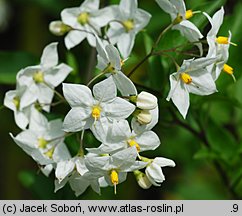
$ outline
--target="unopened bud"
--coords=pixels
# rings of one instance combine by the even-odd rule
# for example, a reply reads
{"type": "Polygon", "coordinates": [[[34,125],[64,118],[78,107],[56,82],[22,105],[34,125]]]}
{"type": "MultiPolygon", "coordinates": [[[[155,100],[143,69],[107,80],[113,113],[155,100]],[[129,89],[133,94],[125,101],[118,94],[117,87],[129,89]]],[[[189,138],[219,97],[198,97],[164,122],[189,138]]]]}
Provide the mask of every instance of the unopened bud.
{"type": "Polygon", "coordinates": [[[71,27],[67,25],[66,25],[61,21],[52,21],[49,25],[49,29],[51,33],[57,36],[63,36],[63,35],[71,30],[71,27]]]}
{"type": "Polygon", "coordinates": [[[152,117],[151,113],[147,110],[141,110],[137,116],[135,117],[137,117],[137,121],[141,124],[143,125],[148,124],[151,122],[152,118],[152,117]]]}
{"type": "Polygon", "coordinates": [[[146,110],[151,110],[157,107],[157,98],[153,95],[147,92],[142,91],[137,97],[137,99],[136,104],[138,108],[146,110]]]}
{"type": "Polygon", "coordinates": [[[152,185],[152,184],[147,177],[146,174],[145,174],[142,172],[137,170],[133,172],[135,173],[134,174],[136,178],[138,184],[141,188],[145,189],[149,189],[152,185]]]}

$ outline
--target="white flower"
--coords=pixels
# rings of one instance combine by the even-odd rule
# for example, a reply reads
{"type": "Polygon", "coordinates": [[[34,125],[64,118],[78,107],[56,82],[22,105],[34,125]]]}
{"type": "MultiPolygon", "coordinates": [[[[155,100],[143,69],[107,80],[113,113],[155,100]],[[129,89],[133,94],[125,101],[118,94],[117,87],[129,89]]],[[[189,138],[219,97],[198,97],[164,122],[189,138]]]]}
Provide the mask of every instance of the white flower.
{"type": "Polygon", "coordinates": [[[172,160],[161,157],[156,157],[156,158],[152,160],[152,161],[146,168],[145,172],[148,179],[154,186],[160,186],[160,182],[161,184],[165,179],[165,177],[162,171],[162,167],[168,166],[173,167],[175,166],[175,164],[172,160]]]}
{"type": "Polygon", "coordinates": [[[98,55],[97,57],[98,61],[97,68],[103,71],[107,76],[111,75],[118,89],[123,96],[136,95],[137,95],[137,91],[132,81],[126,76],[121,72],[122,62],[118,51],[114,46],[110,44],[105,47],[99,38],[97,38],[97,49],[98,55]]]}
{"type": "Polygon", "coordinates": [[[65,9],[61,12],[62,22],[72,28],[65,38],[65,44],[68,49],[70,49],[80,43],[86,38],[91,46],[96,46],[96,42],[94,34],[101,34],[100,28],[106,25],[109,21],[113,19],[114,15],[113,14],[113,10],[110,6],[103,9],[99,10],[99,6],[100,0],[85,0],[80,7],[69,8],[65,9]]]}
{"type": "Polygon", "coordinates": [[[28,90],[23,93],[22,97],[27,99],[31,98],[31,101],[37,101],[42,105],[43,103],[43,108],[45,111],[49,111],[51,102],[53,98],[54,94],[53,89],[61,83],[62,83],[67,76],[72,70],[68,65],[62,63],[58,65],[57,43],[51,43],[45,48],[41,57],[41,61],[40,65],[28,67],[20,71],[17,75],[17,81],[20,86],[26,86],[28,90]]]}
{"type": "Polygon", "coordinates": [[[141,152],[149,150],[153,150],[157,148],[160,144],[160,141],[158,136],[152,131],[145,131],[137,134],[133,131],[131,131],[129,125],[128,121],[124,120],[119,120],[121,121],[114,121],[112,125],[110,127],[105,140],[99,147],[100,148],[91,148],[87,149],[89,152],[97,154],[102,154],[113,153],[130,147],[135,146],[137,150],[137,152],[141,152]]]}
{"type": "Polygon", "coordinates": [[[235,45],[237,44],[232,43],[231,40],[232,35],[230,31],[229,32],[229,37],[219,36],[217,36],[220,28],[223,22],[224,12],[223,6],[221,9],[214,14],[212,18],[208,15],[209,14],[204,13],[208,19],[211,24],[212,28],[210,30],[207,35],[207,40],[209,47],[208,53],[207,56],[209,58],[214,57],[218,58],[214,65],[211,65],[206,68],[212,73],[213,78],[216,82],[222,70],[226,72],[231,75],[233,74],[233,68],[232,71],[230,66],[226,65],[227,60],[228,62],[229,54],[229,50],[230,44],[235,45]]]}
{"type": "Polygon", "coordinates": [[[138,161],[136,161],[137,153],[136,149],[134,146],[123,150],[116,153],[111,156],[95,157],[86,157],[85,163],[86,162],[87,167],[91,173],[98,173],[105,178],[106,182],[111,186],[114,186],[115,192],[116,194],[116,185],[126,180],[127,172],[131,172],[145,167],[147,164],[146,162],[138,161]]]}
{"type": "Polygon", "coordinates": [[[8,107],[9,109],[13,110],[14,114],[15,121],[18,127],[22,128],[20,129],[25,129],[29,123],[30,109],[31,109],[30,106],[34,101],[35,99],[31,97],[26,98],[28,97],[23,98],[23,96],[27,88],[22,86],[17,85],[17,86],[16,90],[11,90],[7,92],[6,92],[4,100],[4,106],[8,107]]]}
{"type": "Polygon", "coordinates": [[[106,134],[102,134],[103,128],[108,126],[108,120],[118,119],[116,120],[125,119],[131,115],[135,108],[135,106],[127,101],[121,98],[117,97],[117,92],[116,87],[111,76],[103,81],[93,86],[93,98],[91,90],[85,85],[67,84],[63,84],[63,92],[66,99],[72,108],[66,116],[64,120],[63,126],[65,131],[70,132],[74,132],[79,131],[90,128],[93,132],[97,139],[102,139],[100,138],[106,134]]]}
{"type": "Polygon", "coordinates": [[[58,119],[48,122],[46,118],[42,114],[35,110],[32,115],[30,121],[29,129],[22,132],[15,137],[11,135],[15,142],[19,146],[29,155],[37,162],[41,165],[46,165],[61,161],[61,160],[65,160],[70,157],[69,151],[63,142],[64,140],[64,133],[62,130],[62,121],[58,119]]]}
{"type": "MultiPolygon", "coordinates": [[[[191,22],[188,19],[192,17],[194,13],[192,10],[186,10],[186,8],[185,4],[183,0],[156,0],[156,1],[161,8],[166,12],[170,14],[173,24],[172,30],[173,29],[175,29],[180,31],[183,36],[187,38],[190,42],[195,42],[199,41],[199,39],[203,38],[203,36],[197,27],[191,22]]],[[[199,49],[200,51],[201,56],[203,52],[202,49],[202,44],[200,43],[196,43],[196,45],[199,49]]]]}
{"type": "Polygon", "coordinates": [[[116,11],[117,15],[116,19],[114,19],[119,21],[117,22],[111,22],[110,24],[110,28],[107,33],[108,37],[113,45],[117,43],[118,48],[121,54],[124,59],[128,57],[130,54],[134,45],[135,38],[136,34],[142,30],[148,23],[151,17],[151,15],[145,11],[137,8],[137,0],[121,0],[119,5],[116,11]]]}
{"type": "Polygon", "coordinates": [[[176,106],[183,117],[186,118],[186,117],[190,102],[189,101],[189,92],[198,95],[209,95],[217,91],[215,83],[211,75],[212,74],[207,71],[206,67],[214,63],[216,59],[214,58],[201,58],[197,59],[184,60],[184,61],[181,67],[177,72],[170,75],[170,91],[167,98],[168,102],[171,99],[176,106]]]}

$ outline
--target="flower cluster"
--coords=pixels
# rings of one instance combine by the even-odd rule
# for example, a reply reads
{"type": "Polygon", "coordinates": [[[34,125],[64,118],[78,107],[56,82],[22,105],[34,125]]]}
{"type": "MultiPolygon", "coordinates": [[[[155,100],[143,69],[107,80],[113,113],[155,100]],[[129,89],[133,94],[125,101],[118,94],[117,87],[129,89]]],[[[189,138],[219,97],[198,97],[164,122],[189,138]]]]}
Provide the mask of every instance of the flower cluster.
{"type": "MultiPolygon", "coordinates": [[[[165,179],[161,168],[167,166],[175,167],[175,163],[171,160],[161,157],[156,157],[152,159],[143,156],[143,152],[157,149],[160,144],[160,139],[152,129],[158,122],[159,114],[158,101],[156,97],[150,93],[144,91],[138,92],[132,80],[123,73],[122,68],[123,64],[130,55],[134,45],[135,37],[148,23],[151,17],[150,13],[138,8],[137,0],[121,0],[119,5],[114,5],[99,9],[99,0],[85,0],[80,7],[64,9],[61,13],[61,20],[51,22],[49,27],[51,32],[59,36],[65,35],[65,48],[70,49],[79,44],[86,38],[91,46],[96,47],[97,53],[97,69],[101,72],[86,85],[82,84],[62,83],[64,97],[54,89],[61,84],[72,70],[66,63],[58,64],[57,43],[51,43],[44,49],[39,65],[27,67],[18,72],[16,89],[6,93],[4,105],[14,111],[15,122],[23,131],[16,136],[11,135],[15,143],[19,146],[39,164],[43,173],[48,176],[53,169],[55,173],[55,191],[59,190],[68,183],[77,196],[81,195],[89,185],[95,192],[100,193],[100,187],[114,186],[115,194],[117,185],[126,180],[128,171],[133,173],[140,187],[147,189],[152,185],[159,186],[165,179]],[[50,112],[55,93],[59,100],[56,104],[68,102],[70,109],[63,121],[59,119],[49,121],[46,116],[46,112],[50,112]],[[74,134],[80,134],[80,148],[73,156],[65,144],[65,138],[74,134]],[[88,129],[101,144],[96,148],[85,148],[84,134],[88,129]],[[104,77],[100,82],[96,82],[100,77],[104,77]]],[[[206,56],[202,58],[203,48],[200,40],[203,36],[198,29],[189,19],[196,13],[191,10],[186,10],[183,0],[155,0],[162,9],[170,14],[172,21],[166,30],[171,29],[179,30],[190,42],[199,48],[201,57],[184,60],[183,64],[175,72],[170,75],[170,91],[166,100],[172,100],[185,119],[189,106],[189,94],[208,95],[217,91],[215,82],[222,70],[233,75],[233,69],[227,65],[229,44],[231,44],[231,32],[228,37],[218,36],[218,32],[223,20],[224,11],[222,7],[212,18],[204,12],[212,26],[207,36],[207,41],[209,48],[206,56]]]]}

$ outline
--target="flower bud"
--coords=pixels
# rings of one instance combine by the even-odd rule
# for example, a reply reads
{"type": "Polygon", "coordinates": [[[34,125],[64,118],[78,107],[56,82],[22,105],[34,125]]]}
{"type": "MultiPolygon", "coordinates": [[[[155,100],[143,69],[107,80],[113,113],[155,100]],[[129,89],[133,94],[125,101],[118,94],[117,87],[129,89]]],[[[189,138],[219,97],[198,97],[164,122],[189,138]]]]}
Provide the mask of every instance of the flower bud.
{"type": "Polygon", "coordinates": [[[146,110],[150,110],[156,108],[157,106],[157,98],[153,95],[147,92],[142,91],[137,97],[136,104],[138,108],[146,110]]]}
{"type": "Polygon", "coordinates": [[[152,185],[152,184],[147,177],[146,174],[145,174],[142,172],[137,170],[133,172],[135,173],[134,174],[136,178],[138,184],[141,188],[145,189],[149,189],[152,185]]]}
{"type": "Polygon", "coordinates": [[[70,28],[67,24],[66,26],[62,21],[52,21],[49,26],[49,29],[51,33],[57,36],[63,36],[63,35],[71,30],[71,26],[70,28]]]}
{"type": "Polygon", "coordinates": [[[141,110],[137,116],[135,117],[137,117],[137,121],[141,124],[143,125],[148,124],[151,122],[152,118],[152,117],[151,113],[147,110],[141,110]]]}

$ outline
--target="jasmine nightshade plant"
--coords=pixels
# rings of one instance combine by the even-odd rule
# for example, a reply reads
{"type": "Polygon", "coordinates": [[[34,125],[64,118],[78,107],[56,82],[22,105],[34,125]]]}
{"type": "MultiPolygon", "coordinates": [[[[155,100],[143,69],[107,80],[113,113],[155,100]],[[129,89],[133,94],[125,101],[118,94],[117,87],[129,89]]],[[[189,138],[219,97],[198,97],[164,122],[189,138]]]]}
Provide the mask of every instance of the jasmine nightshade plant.
{"type": "MultiPolygon", "coordinates": [[[[80,195],[90,186],[96,193],[101,194],[101,187],[113,186],[116,195],[116,186],[126,180],[127,174],[132,173],[136,179],[139,186],[145,190],[153,186],[160,186],[165,179],[162,168],[167,166],[174,167],[175,161],[163,157],[147,158],[146,151],[156,150],[160,145],[160,140],[157,134],[152,130],[158,122],[160,117],[164,124],[168,121],[166,110],[170,104],[162,106],[162,111],[159,116],[159,104],[158,98],[163,98],[166,87],[153,89],[150,80],[145,80],[144,85],[135,84],[130,77],[148,58],[157,55],[163,55],[170,58],[177,68],[176,73],[166,74],[169,70],[161,72],[170,79],[170,88],[167,99],[172,101],[185,120],[190,104],[190,93],[202,96],[212,94],[217,91],[215,83],[222,69],[228,73],[233,74],[233,69],[227,65],[229,46],[231,42],[231,32],[228,37],[217,36],[223,21],[224,11],[223,7],[211,17],[204,12],[212,27],[207,36],[207,41],[209,49],[206,57],[199,57],[191,52],[183,52],[182,46],[176,47],[166,50],[158,50],[158,45],[161,41],[162,36],[170,29],[179,30],[188,40],[190,45],[194,45],[198,47],[202,56],[203,51],[200,39],[203,37],[199,30],[189,19],[197,12],[187,10],[183,0],[156,0],[159,6],[171,16],[172,23],[160,33],[150,52],[128,73],[129,67],[121,68],[128,58],[132,59],[131,52],[134,46],[136,36],[149,22],[152,16],[147,12],[138,8],[138,0],[120,0],[119,5],[113,5],[100,8],[100,0],[85,0],[79,7],[67,8],[61,12],[61,20],[51,22],[49,26],[50,31],[59,37],[65,35],[65,48],[70,49],[80,43],[86,38],[91,46],[96,47],[97,55],[97,61],[91,58],[90,63],[96,67],[95,75],[87,84],[71,83],[62,83],[65,79],[72,70],[66,63],[58,64],[57,42],[51,43],[44,48],[39,65],[31,66],[22,69],[17,73],[16,82],[16,89],[7,92],[4,99],[4,105],[13,111],[16,123],[23,131],[16,136],[10,135],[19,147],[36,161],[43,173],[47,176],[54,170],[55,176],[55,192],[69,184],[76,196],[80,195]],[[64,118],[63,123],[61,119],[50,120],[55,116],[46,112],[52,112],[51,107],[60,104],[64,107],[69,105],[71,108],[64,118]],[[177,62],[181,60],[168,54],[171,52],[193,55],[192,59],[182,59],[182,63],[180,68],[177,62]],[[61,84],[64,97],[54,88],[61,84]],[[68,140],[67,136],[74,136],[76,141],[68,140]],[[54,94],[58,95],[57,102],[53,100],[54,94]],[[98,141],[96,145],[92,142],[94,138],[98,141]]],[[[164,80],[162,85],[169,83],[164,80]]]]}

